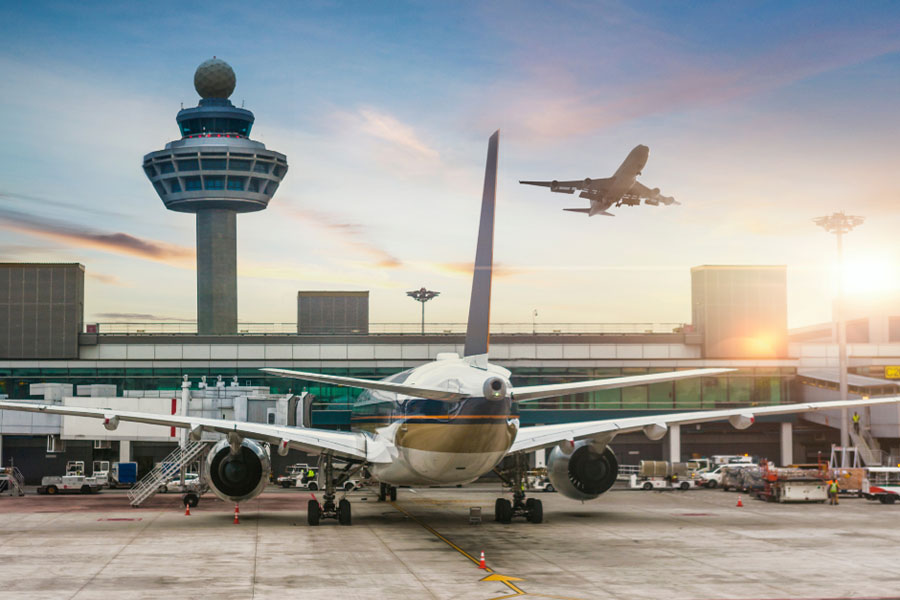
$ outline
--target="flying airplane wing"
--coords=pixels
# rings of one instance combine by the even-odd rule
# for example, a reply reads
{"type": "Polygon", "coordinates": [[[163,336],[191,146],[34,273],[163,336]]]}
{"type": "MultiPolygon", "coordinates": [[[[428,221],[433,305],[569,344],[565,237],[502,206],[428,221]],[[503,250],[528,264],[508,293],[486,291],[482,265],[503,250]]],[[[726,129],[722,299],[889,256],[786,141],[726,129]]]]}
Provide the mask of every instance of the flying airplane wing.
{"type": "Polygon", "coordinates": [[[227,434],[231,433],[276,445],[286,443],[289,448],[315,453],[330,451],[339,456],[379,462],[389,462],[385,447],[364,434],[306,428],[302,428],[196,417],[125,411],[108,408],[91,408],[6,401],[0,401],[0,409],[102,419],[104,426],[115,428],[119,421],[140,423],[195,430],[199,429],[227,434]]]}
{"type": "Polygon", "coordinates": [[[636,181],[629,190],[628,195],[634,196],[637,199],[645,199],[645,204],[656,205],[662,203],[667,205],[680,204],[674,198],[661,195],[658,188],[651,189],[636,181]]]}
{"type": "Polygon", "coordinates": [[[328,384],[343,387],[378,390],[440,401],[455,402],[467,397],[466,394],[442,390],[438,390],[415,386],[401,384],[379,380],[370,380],[355,378],[273,368],[262,368],[261,371],[285,377],[328,384]]]}
{"type": "Polygon", "coordinates": [[[612,182],[614,178],[606,178],[596,179],[586,178],[581,180],[561,181],[519,181],[520,184],[532,185],[550,188],[554,192],[571,194],[578,190],[583,190],[593,192],[599,192],[606,189],[612,182]]]}
{"type": "Polygon", "coordinates": [[[574,441],[599,437],[609,437],[617,434],[635,432],[652,428],[659,433],[664,433],[669,425],[683,425],[730,420],[735,427],[743,429],[749,426],[760,416],[787,414],[894,403],[900,403],[900,396],[870,400],[850,400],[757,407],[751,407],[666,414],[572,423],[526,427],[519,430],[515,441],[510,449],[508,454],[530,451],[552,446],[564,441],[574,441]]]}
{"type": "Polygon", "coordinates": [[[512,400],[522,402],[546,398],[564,396],[578,393],[664,382],[687,378],[716,375],[736,370],[728,368],[706,368],[698,369],[602,379],[555,384],[515,387],[511,390],[512,400]]]}

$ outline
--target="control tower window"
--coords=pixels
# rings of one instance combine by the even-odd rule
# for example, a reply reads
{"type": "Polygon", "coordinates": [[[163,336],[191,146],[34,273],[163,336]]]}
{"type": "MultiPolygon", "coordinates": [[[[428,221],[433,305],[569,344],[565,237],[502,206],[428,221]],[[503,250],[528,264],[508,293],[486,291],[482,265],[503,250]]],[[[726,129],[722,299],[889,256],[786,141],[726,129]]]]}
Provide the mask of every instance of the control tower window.
{"type": "Polygon", "coordinates": [[[156,176],[157,174],[155,168],[151,165],[146,165],[145,164],[144,169],[148,177],[152,178],[156,176]]]}
{"type": "Polygon", "coordinates": [[[275,165],[274,170],[274,175],[278,177],[284,176],[285,169],[286,168],[280,165],[275,165]]]}
{"type": "Polygon", "coordinates": [[[170,193],[177,193],[181,192],[181,187],[177,178],[173,178],[168,181],[170,189],[170,193]]]}
{"type": "Polygon", "coordinates": [[[197,191],[202,189],[202,183],[200,177],[189,177],[184,179],[185,189],[187,191],[197,191]]]}
{"type": "Polygon", "coordinates": [[[248,191],[256,193],[259,193],[260,184],[260,180],[256,178],[251,178],[248,188],[248,191]]]}
{"type": "Polygon", "coordinates": [[[161,173],[165,174],[166,173],[170,173],[174,172],[174,168],[172,163],[168,161],[165,162],[159,163],[158,162],[157,167],[161,173]]]}
{"type": "Polygon", "coordinates": [[[247,160],[235,159],[231,159],[229,166],[230,170],[239,171],[249,171],[251,167],[251,161],[247,160]]]}
{"type": "Polygon", "coordinates": [[[220,190],[224,189],[225,178],[220,176],[206,176],[205,179],[205,190],[220,190]]]}
{"type": "Polygon", "coordinates": [[[268,174],[271,169],[272,163],[268,163],[259,161],[258,160],[254,166],[254,172],[263,173],[268,174]]]}
{"type": "Polygon", "coordinates": [[[230,176],[227,183],[227,189],[237,191],[243,191],[245,187],[246,182],[246,178],[242,177],[238,177],[230,176]]]}
{"type": "Polygon", "coordinates": [[[202,165],[204,170],[226,170],[226,159],[202,159],[202,165]]]}
{"type": "Polygon", "coordinates": [[[199,163],[197,159],[188,159],[186,160],[181,160],[177,161],[178,169],[180,171],[194,171],[199,170],[199,163]]]}

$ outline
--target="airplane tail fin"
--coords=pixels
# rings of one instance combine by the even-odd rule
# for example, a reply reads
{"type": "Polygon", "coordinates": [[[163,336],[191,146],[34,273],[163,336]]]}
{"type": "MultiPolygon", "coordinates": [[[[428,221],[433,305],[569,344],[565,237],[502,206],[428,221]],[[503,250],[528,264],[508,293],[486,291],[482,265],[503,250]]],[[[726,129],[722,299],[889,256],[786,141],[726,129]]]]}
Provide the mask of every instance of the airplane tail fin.
{"type": "Polygon", "coordinates": [[[477,246],[464,351],[464,357],[484,356],[485,364],[489,345],[489,328],[492,270],[493,246],[499,136],[499,129],[489,139],[477,246]]]}
{"type": "Polygon", "coordinates": [[[574,212],[579,213],[590,214],[590,209],[588,208],[563,208],[564,211],[574,212]]]}

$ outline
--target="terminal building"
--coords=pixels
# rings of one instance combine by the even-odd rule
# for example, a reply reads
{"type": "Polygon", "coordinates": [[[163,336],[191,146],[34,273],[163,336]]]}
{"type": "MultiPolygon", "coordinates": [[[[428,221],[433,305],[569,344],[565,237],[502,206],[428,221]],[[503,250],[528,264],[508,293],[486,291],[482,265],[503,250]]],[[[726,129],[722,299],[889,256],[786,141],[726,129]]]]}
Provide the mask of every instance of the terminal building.
{"type": "MultiPolygon", "coordinates": [[[[298,293],[298,326],[260,332],[248,329],[235,334],[202,334],[163,324],[83,323],[82,265],[4,265],[0,267],[0,395],[87,406],[115,406],[169,413],[177,408],[185,377],[190,385],[190,413],[291,425],[308,423],[316,427],[349,429],[349,407],[359,391],[280,378],[260,372],[260,367],[276,367],[371,378],[384,377],[435,358],[439,352],[462,352],[464,325],[441,325],[422,334],[417,325],[385,327],[368,321],[366,293],[298,293]],[[74,293],[49,303],[61,272],[75,279],[74,293]],[[71,315],[55,328],[35,327],[58,314],[71,315]],[[64,342],[77,338],[75,352],[64,342]],[[23,335],[35,338],[23,345],[23,335]]],[[[513,371],[513,386],[707,367],[730,367],[736,371],[720,376],[587,393],[518,406],[522,426],[681,411],[819,401],[837,398],[837,348],[828,326],[809,327],[790,335],[786,323],[786,268],[767,266],[703,266],[692,269],[692,324],[546,324],[539,329],[502,323],[492,326],[491,360],[513,371]]],[[[636,433],[617,437],[611,445],[624,465],[645,459],[678,459],[716,454],[752,454],[787,464],[828,459],[832,444],[839,443],[839,414],[773,416],[739,432],[725,422],[672,428],[661,442],[636,433]]],[[[13,461],[32,480],[61,467],[66,459],[136,460],[144,471],[177,445],[178,435],[162,427],[123,428],[111,433],[95,423],[76,418],[0,411],[3,464],[13,461]]],[[[857,397],[899,394],[900,382],[884,377],[900,360],[900,341],[891,338],[891,316],[877,315],[868,322],[878,343],[850,340],[850,394],[857,397]]],[[[900,454],[900,408],[860,410],[871,459],[900,454]]],[[[298,457],[276,458],[276,469],[298,457]]]]}

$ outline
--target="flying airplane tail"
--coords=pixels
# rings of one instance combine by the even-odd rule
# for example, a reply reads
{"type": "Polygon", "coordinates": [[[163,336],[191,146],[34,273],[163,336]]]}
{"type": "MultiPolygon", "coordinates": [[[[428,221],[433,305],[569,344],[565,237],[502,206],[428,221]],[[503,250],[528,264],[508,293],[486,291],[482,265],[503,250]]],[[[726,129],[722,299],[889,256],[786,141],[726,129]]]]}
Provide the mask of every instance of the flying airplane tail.
{"type": "Polygon", "coordinates": [[[485,364],[489,345],[489,328],[495,207],[499,137],[499,129],[490,137],[486,165],[478,238],[464,351],[466,357],[484,357],[485,364]]]}

